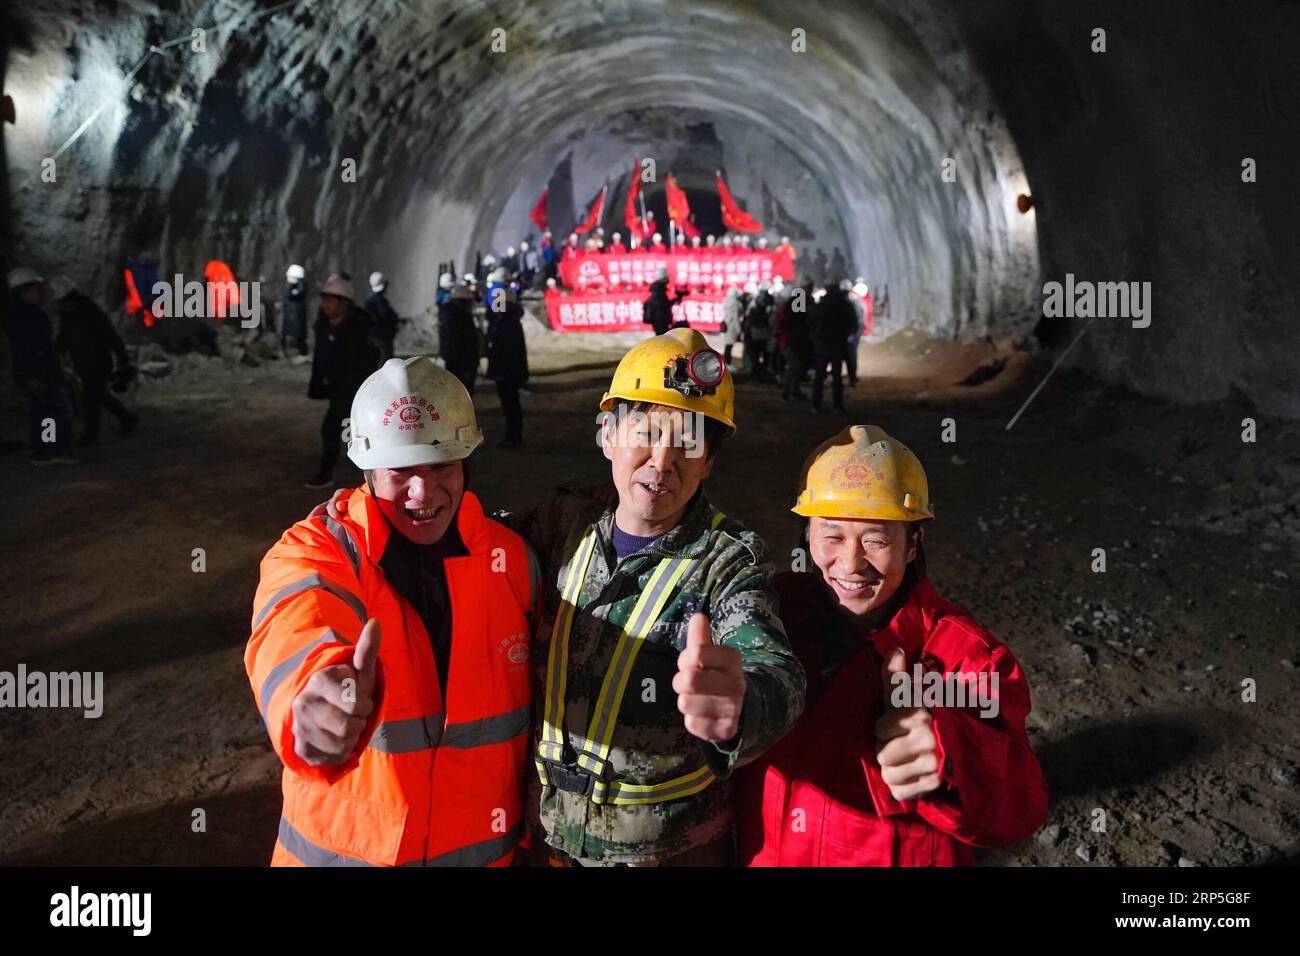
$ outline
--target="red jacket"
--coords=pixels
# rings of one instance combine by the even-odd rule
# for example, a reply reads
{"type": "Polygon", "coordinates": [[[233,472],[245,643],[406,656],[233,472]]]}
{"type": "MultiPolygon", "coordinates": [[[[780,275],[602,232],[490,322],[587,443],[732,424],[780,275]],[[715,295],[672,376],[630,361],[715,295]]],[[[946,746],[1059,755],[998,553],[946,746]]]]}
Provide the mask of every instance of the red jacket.
{"type": "Polygon", "coordinates": [[[856,653],[827,676],[823,675],[824,633],[837,626],[835,605],[818,573],[786,573],[776,577],[784,625],[809,679],[808,704],[794,730],[763,756],[737,773],[737,829],[740,864],[752,866],[887,866],[966,865],[974,862],[971,848],[1012,844],[1034,832],[1045,820],[1048,798],[1045,782],[1023,726],[1031,705],[1025,677],[1011,651],[959,608],[940,597],[926,578],[919,581],[889,624],[870,636],[856,653]],[[906,652],[909,672],[918,659],[929,672],[998,672],[998,716],[982,719],[977,709],[930,708],[944,786],[926,797],[900,803],[892,798],[875,757],[874,724],[886,705],[880,672],[884,658],[898,645],[906,652]]]}

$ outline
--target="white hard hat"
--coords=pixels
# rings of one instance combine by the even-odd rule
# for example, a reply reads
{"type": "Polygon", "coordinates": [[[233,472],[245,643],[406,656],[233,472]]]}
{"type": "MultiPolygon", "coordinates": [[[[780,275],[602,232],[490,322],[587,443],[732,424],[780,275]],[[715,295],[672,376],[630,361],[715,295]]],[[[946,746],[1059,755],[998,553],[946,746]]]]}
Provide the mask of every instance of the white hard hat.
{"type": "Polygon", "coordinates": [[[516,248],[513,246],[508,246],[506,250],[507,256],[513,256],[516,252],[516,248]]]}
{"type": "Polygon", "coordinates": [[[745,284],[744,288],[744,292],[749,295],[754,295],[758,292],[758,288],[756,284],[751,282],[745,284]]]}
{"type": "Polygon", "coordinates": [[[557,280],[554,278],[549,278],[545,281],[548,288],[557,288],[558,286],[557,280]]]}
{"type": "Polygon", "coordinates": [[[329,277],[322,286],[320,291],[321,295],[335,295],[350,300],[354,300],[354,290],[351,281],[335,273],[329,277]]]}
{"type": "Polygon", "coordinates": [[[867,284],[859,278],[859,279],[853,286],[854,293],[861,298],[865,298],[869,291],[867,284]]]}
{"type": "Polygon", "coordinates": [[[658,232],[655,232],[652,237],[653,241],[658,242],[662,240],[662,234],[658,232]]]}
{"type": "Polygon", "coordinates": [[[489,281],[493,282],[502,283],[508,281],[509,276],[504,267],[498,267],[489,275],[489,281]]]}
{"type": "Polygon", "coordinates": [[[476,276],[472,273],[466,273],[463,278],[463,281],[469,284],[475,284],[477,280],[476,276]]]}
{"type": "Polygon", "coordinates": [[[292,282],[298,282],[305,279],[305,270],[300,264],[291,264],[286,271],[286,278],[292,282]]]}
{"type": "Polygon", "coordinates": [[[354,396],[351,411],[351,436],[347,456],[361,469],[409,467],[424,464],[438,464],[465,459],[485,440],[478,426],[471,397],[459,380],[427,355],[391,359],[364,381],[354,396]]]}
{"type": "Polygon", "coordinates": [[[485,266],[492,265],[497,261],[493,255],[488,254],[483,257],[482,261],[485,266]]]}
{"type": "Polygon", "coordinates": [[[849,279],[846,278],[841,280],[838,285],[841,291],[851,291],[853,284],[849,279]]]}
{"type": "Polygon", "coordinates": [[[454,283],[454,276],[450,273],[442,273],[439,278],[439,287],[443,289],[449,289],[453,287],[454,283]]]}
{"type": "Polygon", "coordinates": [[[521,241],[520,246],[521,251],[526,251],[529,247],[528,241],[521,241]]]}
{"type": "Polygon", "coordinates": [[[612,233],[612,239],[616,241],[621,240],[621,233],[616,231],[617,232],[612,233]]]}
{"type": "Polygon", "coordinates": [[[760,246],[764,246],[768,245],[768,240],[766,236],[763,236],[758,239],[757,244],[760,246]]]}
{"type": "Polygon", "coordinates": [[[789,244],[790,240],[788,236],[782,236],[781,240],[782,244],[789,244]]]}
{"type": "Polygon", "coordinates": [[[596,235],[603,236],[604,232],[603,227],[597,227],[595,231],[596,235]]]}
{"type": "Polygon", "coordinates": [[[669,275],[667,268],[661,265],[656,272],[656,279],[667,279],[669,275]]]}
{"type": "Polygon", "coordinates": [[[7,285],[9,289],[16,289],[23,286],[35,283],[43,283],[45,279],[30,267],[18,267],[11,270],[7,276],[7,285]]]}
{"type": "Polygon", "coordinates": [[[386,287],[387,281],[384,275],[380,272],[375,271],[369,277],[370,288],[375,292],[380,292],[386,287]]]}
{"type": "Polygon", "coordinates": [[[741,294],[741,290],[735,286],[731,286],[727,291],[727,296],[731,298],[739,298],[741,294]]]}

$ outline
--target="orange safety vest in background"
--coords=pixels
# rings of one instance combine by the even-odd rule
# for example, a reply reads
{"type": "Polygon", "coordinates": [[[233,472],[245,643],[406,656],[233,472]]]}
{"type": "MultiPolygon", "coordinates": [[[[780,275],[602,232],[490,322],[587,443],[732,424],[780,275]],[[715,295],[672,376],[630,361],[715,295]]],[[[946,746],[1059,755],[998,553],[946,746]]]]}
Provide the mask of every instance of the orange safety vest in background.
{"type": "Polygon", "coordinates": [[[470,555],[445,559],[444,568],[453,614],[447,700],[441,688],[430,639],[420,616],[387,581],[378,564],[392,530],[373,498],[361,487],[348,498],[347,518],[302,520],[289,529],[263,559],[244,664],[273,745],[285,766],[282,779],[284,803],[272,865],[509,865],[523,835],[524,774],[531,726],[527,612],[533,599],[528,554],[523,539],[486,516],[475,494],[464,492],[457,518],[460,536],[470,555]],[[291,704],[315,671],[350,660],[363,623],[377,617],[382,631],[378,659],[376,709],[351,758],[341,766],[311,767],[294,753],[291,704]]]}

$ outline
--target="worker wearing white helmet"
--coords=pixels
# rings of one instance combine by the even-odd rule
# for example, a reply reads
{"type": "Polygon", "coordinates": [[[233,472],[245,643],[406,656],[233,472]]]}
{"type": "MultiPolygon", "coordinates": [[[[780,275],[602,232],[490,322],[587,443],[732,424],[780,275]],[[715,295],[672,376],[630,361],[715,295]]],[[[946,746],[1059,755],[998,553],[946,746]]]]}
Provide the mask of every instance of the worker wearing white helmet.
{"type": "Polygon", "coordinates": [[[439,278],[439,288],[445,290],[451,290],[454,285],[454,276],[450,273],[442,273],[439,278]]]}
{"type": "Polygon", "coordinates": [[[525,541],[486,515],[468,484],[466,461],[483,440],[470,396],[461,383],[429,357],[390,360],[363,382],[351,404],[349,456],[367,478],[344,498],[345,512],[334,518],[322,512],[294,525],[263,559],[245,662],[255,698],[283,769],[284,806],[273,865],[348,865],[509,866],[526,832],[524,801],[530,721],[529,619],[537,586],[525,541]]]}
{"type": "Polygon", "coordinates": [[[286,273],[286,287],[282,309],[282,318],[280,334],[282,349],[287,355],[295,350],[299,356],[306,356],[308,352],[308,331],[307,308],[308,291],[305,282],[306,273],[303,266],[295,263],[288,266],[286,273]]]}
{"type": "Polygon", "coordinates": [[[316,339],[308,397],[329,402],[321,426],[322,452],[316,475],[305,484],[310,488],[324,488],[332,484],[334,470],[341,447],[343,422],[348,416],[352,398],[362,381],[378,365],[378,353],[371,339],[373,320],[367,312],[355,305],[352,282],[340,273],[330,276],[322,286],[320,296],[320,316],[316,324],[316,339]]]}
{"type": "Polygon", "coordinates": [[[400,323],[400,318],[386,296],[388,281],[382,272],[373,272],[369,278],[371,291],[364,304],[365,311],[372,317],[371,340],[379,354],[379,361],[383,362],[393,357],[395,348],[395,339],[400,323]]]}

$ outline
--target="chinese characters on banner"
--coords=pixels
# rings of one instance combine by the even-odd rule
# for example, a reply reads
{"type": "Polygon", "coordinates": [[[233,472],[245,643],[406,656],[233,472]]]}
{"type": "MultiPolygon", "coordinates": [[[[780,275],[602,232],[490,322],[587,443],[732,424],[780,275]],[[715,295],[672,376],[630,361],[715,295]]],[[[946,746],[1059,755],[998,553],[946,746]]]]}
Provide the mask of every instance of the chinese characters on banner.
{"type": "Polygon", "coordinates": [[[641,290],[648,288],[660,267],[668,269],[670,286],[694,289],[704,289],[723,294],[732,286],[743,286],[748,282],[763,283],[777,277],[788,282],[794,279],[793,264],[786,253],[761,252],[732,254],[693,251],[681,253],[659,254],[644,252],[621,254],[595,254],[579,255],[560,264],[560,278],[566,288],[572,291],[606,291],[627,288],[641,290]]]}
{"type": "MultiPolygon", "coordinates": [[[[650,326],[643,322],[642,307],[645,297],[644,291],[618,292],[568,295],[552,290],[546,294],[547,313],[552,329],[557,332],[620,332],[629,331],[651,334],[650,326]]],[[[692,328],[702,332],[715,332],[720,330],[724,295],[709,293],[693,293],[673,307],[674,320],[687,322],[692,328]]]]}

